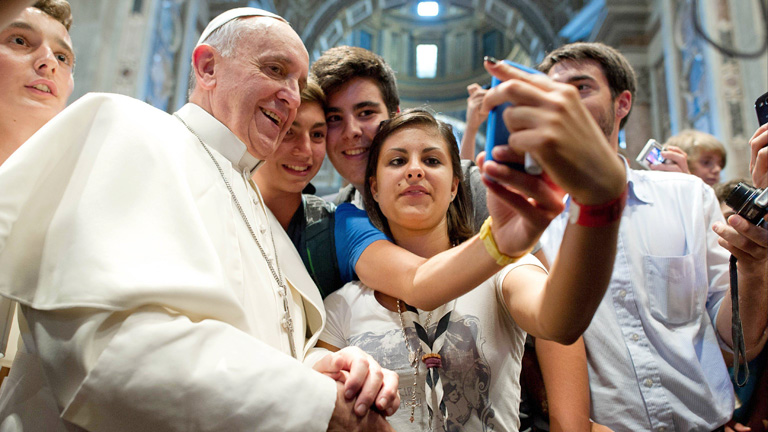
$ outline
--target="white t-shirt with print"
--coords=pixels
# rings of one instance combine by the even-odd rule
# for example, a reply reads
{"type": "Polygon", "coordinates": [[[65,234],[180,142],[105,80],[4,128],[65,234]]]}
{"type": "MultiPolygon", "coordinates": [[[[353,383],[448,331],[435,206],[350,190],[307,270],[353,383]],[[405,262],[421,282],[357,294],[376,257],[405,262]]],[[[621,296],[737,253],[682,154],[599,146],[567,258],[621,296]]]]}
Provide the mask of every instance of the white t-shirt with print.
{"type": "MultiPolygon", "coordinates": [[[[512,269],[522,265],[535,265],[543,268],[535,257],[528,255],[516,263],[506,267],[473,290],[456,300],[441,350],[442,366],[440,372],[448,415],[448,429],[474,431],[517,431],[519,427],[520,384],[519,379],[525,333],[514,321],[504,305],[500,284],[512,269]]],[[[428,413],[424,392],[426,368],[420,361],[416,388],[414,388],[414,369],[409,363],[400,318],[397,312],[389,311],[376,300],[373,290],[358,282],[351,282],[326,298],[327,325],[320,339],[336,347],[357,346],[372,355],[383,367],[398,372],[401,407],[389,420],[394,429],[400,431],[428,431],[428,413]],[[409,422],[414,390],[416,394],[415,422],[409,422]]],[[[437,322],[455,302],[450,302],[432,312],[427,330],[430,335],[434,333],[437,322]]],[[[420,345],[413,326],[406,318],[405,330],[411,352],[415,352],[420,345]]],[[[426,324],[428,313],[419,310],[420,322],[426,324]]],[[[442,431],[443,425],[435,419],[433,427],[442,431]]]]}

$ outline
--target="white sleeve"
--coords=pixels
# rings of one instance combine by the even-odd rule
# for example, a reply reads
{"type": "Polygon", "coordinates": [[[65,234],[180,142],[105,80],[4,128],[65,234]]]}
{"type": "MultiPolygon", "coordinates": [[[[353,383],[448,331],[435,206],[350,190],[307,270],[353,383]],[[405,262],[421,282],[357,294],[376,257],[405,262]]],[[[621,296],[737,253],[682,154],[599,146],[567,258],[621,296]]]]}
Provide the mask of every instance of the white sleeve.
{"type": "Polygon", "coordinates": [[[62,418],[90,431],[139,431],[162,430],[231,431],[326,430],[335,403],[336,389],[334,381],[228,324],[215,320],[192,321],[188,317],[158,306],[147,306],[137,311],[114,312],[83,309],[44,311],[23,307],[35,340],[37,349],[59,405],[63,407],[62,418]]]}
{"type": "Polygon", "coordinates": [[[703,226],[706,243],[706,265],[708,288],[706,307],[713,325],[717,328],[716,323],[716,317],[723,299],[728,292],[730,284],[729,275],[729,261],[730,253],[717,242],[719,237],[711,227],[717,221],[725,223],[719,204],[713,189],[702,183],[702,203],[704,219],[703,226]]]}
{"type": "Polygon", "coordinates": [[[341,349],[347,346],[347,337],[349,333],[350,325],[350,305],[342,294],[343,288],[333,293],[326,298],[324,302],[326,313],[326,325],[319,339],[324,342],[341,349]]]}
{"type": "Polygon", "coordinates": [[[0,294],[19,300],[33,336],[24,342],[40,358],[46,378],[64,419],[91,431],[216,430],[326,430],[336,399],[336,384],[332,381],[258,339],[258,328],[251,333],[232,274],[223,264],[221,232],[226,225],[214,210],[203,215],[200,202],[211,195],[207,181],[192,189],[190,178],[199,181],[204,173],[184,169],[197,160],[174,131],[181,127],[172,117],[127,97],[99,95],[82,98],[46,125],[0,168],[0,294]],[[114,118],[136,118],[134,122],[113,122],[114,118]]]}

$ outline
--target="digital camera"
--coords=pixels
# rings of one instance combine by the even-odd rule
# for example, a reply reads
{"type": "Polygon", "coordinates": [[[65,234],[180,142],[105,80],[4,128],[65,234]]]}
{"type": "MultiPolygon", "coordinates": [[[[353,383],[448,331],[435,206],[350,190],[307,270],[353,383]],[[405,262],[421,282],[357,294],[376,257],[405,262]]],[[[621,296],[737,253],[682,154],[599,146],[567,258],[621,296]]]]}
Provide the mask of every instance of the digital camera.
{"type": "Polygon", "coordinates": [[[738,214],[746,219],[753,224],[759,226],[766,226],[766,213],[768,213],[768,189],[762,189],[753,187],[745,183],[741,182],[731,190],[724,202],[738,214]]]}
{"type": "Polygon", "coordinates": [[[661,154],[663,148],[655,139],[649,139],[644,147],[637,157],[636,160],[640,165],[647,169],[652,165],[660,164],[665,162],[665,158],[661,154]]]}

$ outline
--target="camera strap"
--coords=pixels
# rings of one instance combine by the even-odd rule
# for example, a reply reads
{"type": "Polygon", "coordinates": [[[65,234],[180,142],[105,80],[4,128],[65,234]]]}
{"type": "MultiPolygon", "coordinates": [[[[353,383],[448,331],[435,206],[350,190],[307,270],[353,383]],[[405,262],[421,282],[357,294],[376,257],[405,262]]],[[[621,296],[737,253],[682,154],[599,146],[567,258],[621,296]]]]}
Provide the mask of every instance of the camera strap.
{"type": "Polygon", "coordinates": [[[744,338],[742,320],[741,322],[738,295],[738,287],[737,258],[731,254],[729,264],[732,310],[732,335],[733,357],[733,367],[734,381],[738,387],[743,387],[747,382],[749,378],[749,369],[746,357],[746,351],[744,338]],[[744,361],[744,378],[741,382],[739,378],[740,364],[740,359],[744,361]]]}

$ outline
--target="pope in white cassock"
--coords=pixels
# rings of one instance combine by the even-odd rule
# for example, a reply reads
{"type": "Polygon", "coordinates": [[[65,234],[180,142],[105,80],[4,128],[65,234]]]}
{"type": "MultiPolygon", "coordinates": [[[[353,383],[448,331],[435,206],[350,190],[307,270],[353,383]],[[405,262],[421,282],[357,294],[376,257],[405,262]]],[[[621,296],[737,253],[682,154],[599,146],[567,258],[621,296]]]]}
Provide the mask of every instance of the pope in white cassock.
{"type": "Polygon", "coordinates": [[[312,348],[326,320],[320,295],[283,230],[266,207],[250,178],[262,159],[272,153],[294,119],[308,71],[308,55],[299,37],[282,18],[254,8],[227,11],[208,25],[192,55],[196,83],[189,102],[173,116],[124,96],[101,94],[86,95],[47,124],[0,167],[0,295],[20,302],[23,346],[0,393],[0,431],[128,430],[133,431],[186,430],[325,430],[330,427],[387,427],[383,417],[366,409],[375,400],[380,411],[391,414],[399,405],[396,377],[359,352],[330,354],[312,348]],[[356,401],[344,398],[345,391],[360,392],[356,401]],[[333,380],[344,376],[346,385],[333,380]]]}

